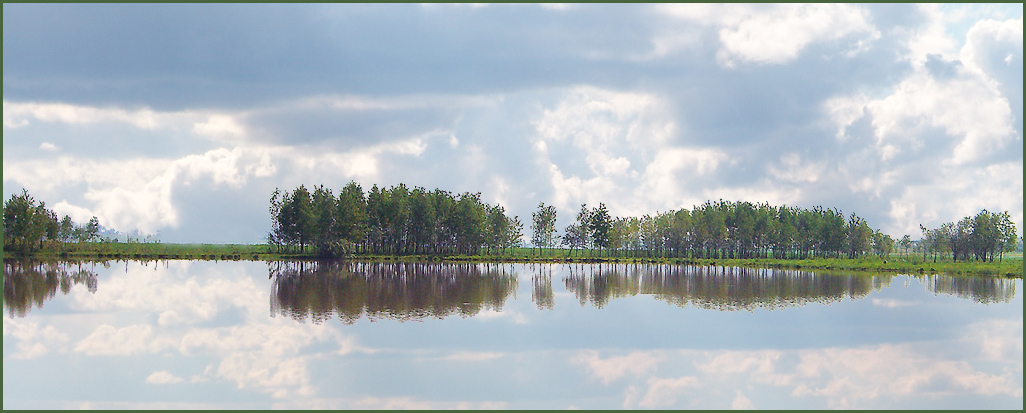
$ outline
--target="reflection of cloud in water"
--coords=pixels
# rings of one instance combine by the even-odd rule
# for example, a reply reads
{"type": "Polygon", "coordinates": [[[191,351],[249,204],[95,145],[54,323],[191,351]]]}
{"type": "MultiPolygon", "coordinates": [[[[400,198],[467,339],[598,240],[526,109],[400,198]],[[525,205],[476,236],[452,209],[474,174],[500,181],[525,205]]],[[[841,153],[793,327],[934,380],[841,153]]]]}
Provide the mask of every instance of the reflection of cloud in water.
{"type": "Polygon", "coordinates": [[[912,306],[919,304],[919,303],[900,300],[892,299],[887,299],[873,298],[871,301],[874,306],[878,306],[892,309],[905,307],[912,306]]]}
{"type": "Polygon", "coordinates": [[[790,270],[658,265],[594,265],[570,269],[570,275],[563,278],[568,291],[574,291],[583,307],[588,301],[600,309],[613,298],[649,294],[660,300],[683,307],[689,305],[702,308],[728,311],[796,307],[812,303],[827,303],[849,298],[861,298],[889,283],[894,275],[869,276],[861,275],[843,275],[790,270]]]}
{"type": "Polygon", "coordinates": [[[625,356],[615,356],[604,359],[600,358],[598,352],[593,350],[584,350],[573,359],[574,363],[586,365],[592,375],[608,385],[613,381],[629,374],[637,376],[654,370],[660,362],[664,361],[664,355],[650,352],[635,352],[625,356]]]}
{"type": "Polygon", "coordinates": [[[3,323],[3,334],[5,338],[5,344],[11,342],[5,337],[10,336],[14,338],[16,351],[11,355],[14,359],[32,359],[48,354],[52,349],[63,353],[69,337],[51,325],[41,326],[37,323],[4,318],[3,323]]]}
{"type": "Polygon", "coordinates": [[[373,321],[381,318],[402,321],[418,321],[428,317],[442,318],[455,314],[465,317],[476,315],[484,311],[501,311],[506,299],[515,294],[517,286],[517,275],[506,266],[482,264],[402,263],[381,263],[334,261],[279,261],[267,263],[273,281],[271,296],[271,314],[282,314],[300,320],[310,317],[316,324],[330,319],[334,313],[345,323],[350,324],[364,316],[373,321]]]}
{"type": "Polygon", "coordinates": [[[765,408],[741,393],[762,392],[765,387],[785,387],[793,398],[822,400],[830,408],[873,408],[891,405],[902,400],[915,401],[924,397],[957,399],[972,395],[1022,397],[1022,321],[1016,320],[988,322],[969,327],[962,338],[953,342],[890,343],[852,348],[741,350],[736,351],[664,350],[638,351],[625,356],[598,357],[596,352],[588,350],[580,352],[575,360],[593,377],[607,385],[623,379],[624,408],[724,408],[736,405],[752,408],[765,408]],[[948,351],[954,358],[938,357],[948,351]],[[692,365],[694,369],[682,368],[676,364],[692,365]],[[989,336],[980,336],[981,330],[990,332],[989,336]]]}
{"type": "Polygon", "coordinates": [[[294,410],[302,409],[331,410],[351,409],[360,410],[484,410],[507,409],[507,403],[503,402],[461,401],[434,401],[408,397],[368,397],[357,398],[323,399],[322,398],[296,399],[285,402],[275,403],[271,408],[294,410]]]}
{"type": "Polygon", "coordinates": [[[356,351],[370,352],[335,330],[267,317],[266,287],[259,287],[252,276],[246,275],[246,265],[226,266],[185,261],[173,261],[152,267],[140,262],[128,262],[123,273],[105,277],[93,295],[73,288],[69,296],[73,308],[103,315],[98,323],[81,325],[74,331],[57,330],[52,327],[5,319],[4,332],[18,339],[16,356],[33,357],[52,351],[64,353],[71,351],[90,356],[111,357],[137,357],[141,355],[178,353],[182,356],[212,357],[214,361],[206,366],[187,365],[147,373],[147,384],[170,386],[215,380],[233,381],[239,389],[252,389],[279,398],[309,395],[313,390],[307,366],[311,358],[309,348],[318,343],[334,344],[333,354],[347,354],[356,351]],[[209,325],[218,315],[236,307],[244,319],[222,326],[209,325]]]}

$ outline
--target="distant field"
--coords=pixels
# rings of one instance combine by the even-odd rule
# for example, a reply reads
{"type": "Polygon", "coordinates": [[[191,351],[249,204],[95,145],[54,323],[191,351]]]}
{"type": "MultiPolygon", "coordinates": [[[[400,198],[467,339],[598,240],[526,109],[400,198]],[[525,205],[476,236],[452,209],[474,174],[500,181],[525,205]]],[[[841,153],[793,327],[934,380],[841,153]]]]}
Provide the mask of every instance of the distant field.
{"type": "MultiPolygon", "coordinates": [[[[381,261],[431,261],[555,263],[643,263],[732,266],[739,267],[823,270],[874,271],[905,273],[937,273],[975,275],[994,275],[1023,278],[1022,253],[1008,253],[998,262],[955,262],[929,259],[924,262],[921,256],[879,258],[872,256],[854,259],[838,258],[791,259],[787,260],[766,258],[745,259],[673,258],[626,256],[605,251],[579,250],[570,251],[561,249],[511,248],[513,249],[487,251],[484,255],[465,256],[461,255],[411,255],[401,256],[379,255],[358,255],[353,258],[381,261]]],[[[261,244],[179,244],[157,243],[99,243],[66,244],[57,249],[32,254],[32,258],[102,260],[117,259],[152,260],[265,260],[292,259],[317,259],[314,254],[286,253],[274,252],[269,246],[261,244]]]]}

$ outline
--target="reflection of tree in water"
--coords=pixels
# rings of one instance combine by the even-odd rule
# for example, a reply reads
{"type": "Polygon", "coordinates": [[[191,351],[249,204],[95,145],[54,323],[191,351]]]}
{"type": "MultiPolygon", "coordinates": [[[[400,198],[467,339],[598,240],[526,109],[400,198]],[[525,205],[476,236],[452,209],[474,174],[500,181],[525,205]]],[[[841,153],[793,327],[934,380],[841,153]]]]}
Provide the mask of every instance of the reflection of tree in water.
{"type": "Polygon", "coordinates": [[[683,307],[689,304],[696,307],[729,311],[767,308],[799,307],[813,302],[824,303],[839,301],[846,297],[861,298],[891,282],[892,275],[871,276],[839,275],[791,270],[683,266],[627,265],[621,266],[589,266],[587,275],[583,268],[571,269],[569,276],[563,279],[567,289],[575,293],[583,306],[589,301],[599,309],[614,298],[644,294],[654,295],[657,299],[683,307]]]}
{"type": "Polygon", "coordinates": [[[10,317],[25,317],[32,309],[33,305],[37,308],[42,308],[45,302],[55,297],[58,290],[63,294],[68,294],[74,285],[84,284],[92,294],[97,291],[97,274],[86,268],[80,263],[49,261],[51,262],[8,260],[4,260],[4,306],[10,317]]]}
{"type": "Polygon", "coordinates": [[[335,261],[278,261],[268,263],[270,276],[273,280],[271,295],[271,313],[286,315],[302,321],[309,316],[316,324],[328,319],[335,313],[343,323],[351,324],[364,315],[372,321],[382,318],[402,321],[423,319],[429,317],[443,318],[449,315],[473,316],[484,309],[501,310],[507,298],[516,293],[517,276],[500,265],[421,263],[378,263],[335,261]]]}
{"type": "Polygon", "coordinates": [[[554,294],[551,282],[551,266],[546,266],[542,268],[534,268],[535,274],[532,278],[532,300],[540,310],[552,310],[554,307],[554,294]]]}
{"type": "Polygon", "coordinates": [[[979,277],[938,275],[934,275],[922,275],[918,277],[930,293],[951,295],[985,304],[1003,302],[1010,302],[1015,296],[1015,280],[993,277],[979,277]]]}

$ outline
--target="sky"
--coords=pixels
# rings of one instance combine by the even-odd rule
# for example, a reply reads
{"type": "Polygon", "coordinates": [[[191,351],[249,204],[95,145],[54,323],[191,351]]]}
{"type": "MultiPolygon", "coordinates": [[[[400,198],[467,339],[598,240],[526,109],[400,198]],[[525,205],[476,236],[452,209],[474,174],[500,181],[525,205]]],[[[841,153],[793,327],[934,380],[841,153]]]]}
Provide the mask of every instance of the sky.
{"type": "Polygon", "coordinates": [[[867,219],[869,225],[897,238],[982,211],[1009,211],[1021,235],[1023,218],[1022,3],[955,5],[876,4],[756,5],[428,5],[3,4],[3,199],[24,189],[59,214],[83,223],[94,215],[104,227],[155,235],[164,242],[260,243],[270,228],[269,199],[274,188],[321,185],[338,191],[351,179],[364,187],[404,185],[476,193],[528,223],[539,202],[557,206],[560,228],[569,224],[581,204],[605,203],[613,216],[637,216],[699,205],[708,200],[767,202],[774,205],[835,207],[867,219]]]}

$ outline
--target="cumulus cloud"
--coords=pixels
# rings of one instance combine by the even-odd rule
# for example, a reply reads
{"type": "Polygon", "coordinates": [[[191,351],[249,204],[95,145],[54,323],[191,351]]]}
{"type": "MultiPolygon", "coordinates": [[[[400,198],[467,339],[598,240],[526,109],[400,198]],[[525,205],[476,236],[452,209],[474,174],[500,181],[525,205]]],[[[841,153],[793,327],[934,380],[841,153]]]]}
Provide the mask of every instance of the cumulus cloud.
{"type": "Polygon", "coordinates": [[[654,371],[660,362],[664,360],[664,356],[647,352],[636,352],[623,356],[614,356],[606,358],[600,358],[598,352],[593,350],[586,350],[577,355],[574,359],[574,363],[584,365],[593,377],[597,378],[607,385],[620,378],[629,375],[641,375],[654,371]]]}
{"type": "Polygon", "coordinates": [[[152,384],[174,384],[184,382],[184,379],[176,376],[172,373],[168,371],[164,370],[160,370],[153,373],[146,378],[145,382],[152,384]]]}
{"type": "Polygon", "coordinates": [[[119,328],[108,324],[103,324],[98,327],[88,336],[80,341],[75,345],[74,350],[90,356],[125,356],[147,352],[156,352],[169,345],[169,342],[162,340],[152,340],[153,328],[148,325],[133,325],[119,328]]]}
{"type": "Polygon", "coordinates": [[[53,351],[62,352],[67,351],[64,347],[69,340],[68,336],[51,325],[40,326],[38,323],[10,318],[3,318],[3,333],[6,342],[8,336],[17,341],[12,357],[16,359],[31,359],[41,357],[53,351]]]}
{"type": "Polygon", "coordinates": [[[892,344],[887,343],[847,348],[772,349],[764,350],[647,350],[634,352],[626,356],[598,357],[596,352],[583,352],[574,359],[593,377],[598,378],[607,386],[622,380],[624,408],[751,408],[755,405],[746,394],[765,391],[787,392],[792,398],[788,405],[811,405],[805,402],[823,403],[830,408],[873,408],[893,405],[904,400],[917,400],[927,394],[939,397],[964,397],[972,395],[1021,397],[1021,332],[1021,320],[992,320],[970,326],[962,337],[955,340],[892,344]],[[690,373],[687,364],[695,368],[690,373]]]}
{"type": "MultiPolygon", "coordinates": [[[[870,23],[868,11],[860,7],[851,5],[821,4],[786,4],[769,7],[738,5],[723,7],[704,5],[670,5],[660,6],[660,11],[683,20],[715,26],[718,30],[720,49],[717,56],[721,64],[732,68],[736,63],[779,64],[794,60],[805,47],[811,43],[831,41],[853,34],[862,36],[857,46],[881,36],[870,23]]],[[[667,41],[654,41],[658,45],[667,41]]]]}

